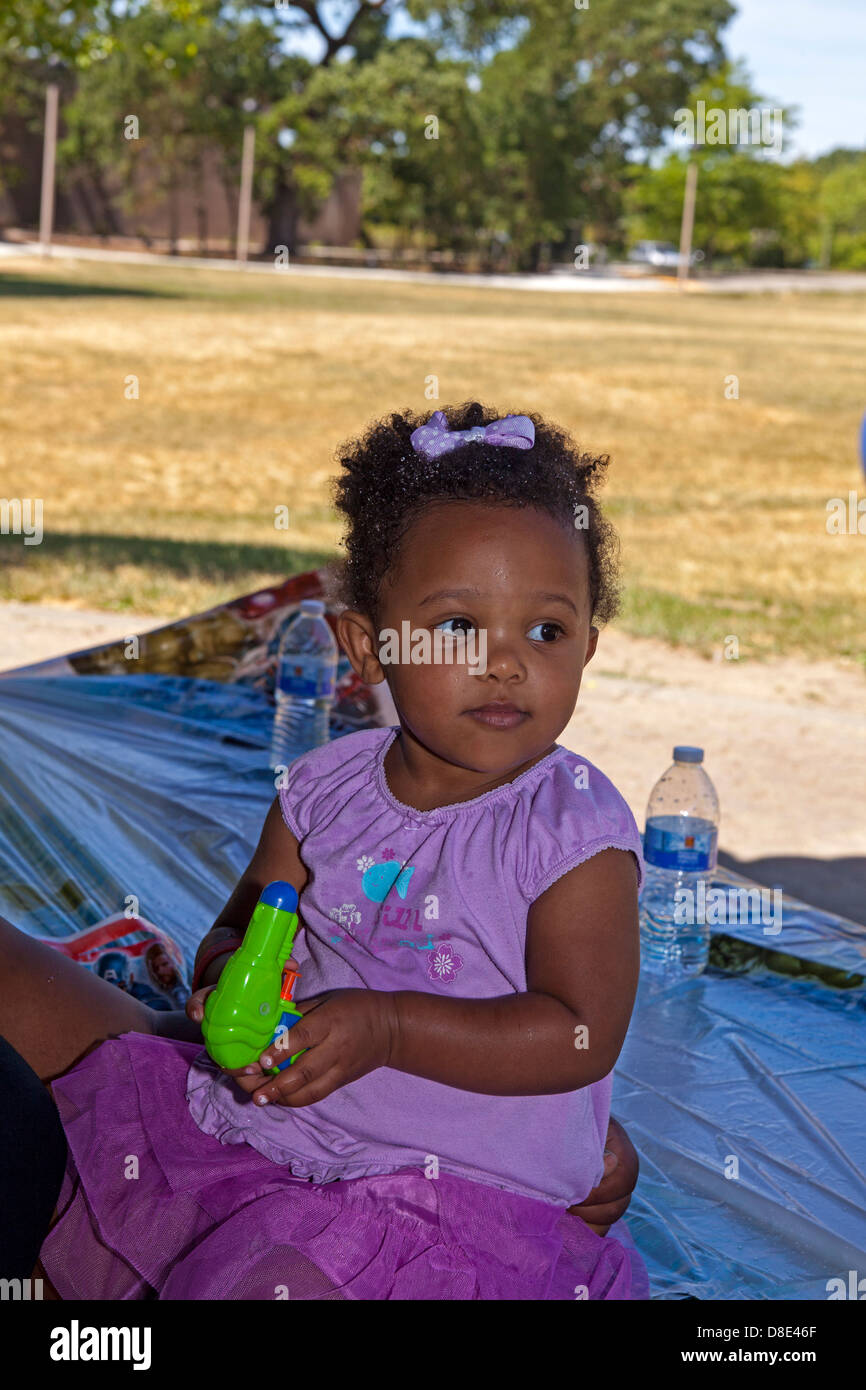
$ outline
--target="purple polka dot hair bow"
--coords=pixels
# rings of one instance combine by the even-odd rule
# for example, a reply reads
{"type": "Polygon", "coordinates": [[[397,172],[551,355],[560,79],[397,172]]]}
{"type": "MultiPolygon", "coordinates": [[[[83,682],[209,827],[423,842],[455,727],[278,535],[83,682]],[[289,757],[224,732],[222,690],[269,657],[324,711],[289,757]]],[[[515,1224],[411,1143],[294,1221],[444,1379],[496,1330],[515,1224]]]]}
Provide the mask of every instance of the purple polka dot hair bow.
{"type": "Polygon", "coordinates": [[[524,449],[531,449],[535,440],[535,429],[532,420],[523,415],[511,415],[493,422],[485,427],[479,426],[464,430],[450,430],[445,413],[436,410],[428,423],[415,430],[410,438],[413,449],[429,458],[434,458],[457,448],[468,442],[480,441],[487,445],[524,449]]]}

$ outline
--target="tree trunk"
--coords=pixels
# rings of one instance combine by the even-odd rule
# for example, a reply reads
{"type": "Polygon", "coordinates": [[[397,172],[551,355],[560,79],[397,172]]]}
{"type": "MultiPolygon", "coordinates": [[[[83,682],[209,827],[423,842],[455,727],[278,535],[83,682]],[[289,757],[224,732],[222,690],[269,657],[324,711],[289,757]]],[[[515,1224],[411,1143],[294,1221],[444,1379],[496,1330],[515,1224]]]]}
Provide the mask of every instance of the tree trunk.
{"type": "Polygon", "coordinates": [[[238,211],[237,184],[233,180],[230,174],[223,168],[220,180],[226,202],[228,218],[230,248],[233,256],[237,254],[237,221],[238,211]]]}
{"type": "Polygon", "coordinates": [[[266,209],[268,218],[267,249],[272,255],[276,247],[285,246],[291,256],[296,253],[298,245],[298,225],[300,216],[294,189],[289,185],[281,181],[277,188],[274,196],[266,209]]]}
{"type": "MultiPolygon", "coordinates": [[[[89,151],[69,178],[76,202],[72,205],[75,210],[70,213],[74,229],[79,217],[83,216],[87,224],[85,228],[103,238],[120,234],[122,230],[111,196],[106,189],[101,169],[89,151]]],[[[58,182],[57,199],[58,207],[57,222],[61,220],[65,197],[63,186],[58,182]]]]}
{"type": "Polygon", "coordinates": [[[208,232],[204,161],[203,157],[200,153],[195,163],[196,179],[196,211],[198,246],[199,254],[203,256],[207,254],[207,242],[208,232]]]}
{"type": "Polygon", "coordinates": [[[177,194],[177,180],[174,167],[172,167],[169,184],[168,195],[169,248],[169,254],[178,255],[178,217],[177,194]]]}
{"type": "Polygon", "coordinates": [[[833,255],[834,227],[832,220],[827,216],[823,221],[821,231],[821,241],[819,259],[819,269],[826,270],[831,268],[833,255]]]}

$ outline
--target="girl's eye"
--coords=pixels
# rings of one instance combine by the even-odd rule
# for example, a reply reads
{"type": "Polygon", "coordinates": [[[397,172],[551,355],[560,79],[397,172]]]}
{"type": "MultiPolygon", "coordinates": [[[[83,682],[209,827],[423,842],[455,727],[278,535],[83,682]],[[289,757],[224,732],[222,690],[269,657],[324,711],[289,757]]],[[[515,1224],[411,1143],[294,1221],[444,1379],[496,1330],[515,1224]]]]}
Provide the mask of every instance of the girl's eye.
{"type": "Polygon", "coordinates": [[[459,618],[450,618],[436,625],[436,628],[449,630],[453,635],[456,630],[453,628],[449,628],[449,624],[461,624],[465,625],[462,630],[467,631],[475,626],[470,619],[459,618]]]}
{"type": "Polygon", "coordinates": [[[535,625],[529,632],[529,635],[532,640],[541,641],[547,643],[555,642],[560,634],[564,631],[559,624],[552,622],[543,622],[535,625]],[[540,635],[536,637],[534,635],[537,631],[540,635]]]}

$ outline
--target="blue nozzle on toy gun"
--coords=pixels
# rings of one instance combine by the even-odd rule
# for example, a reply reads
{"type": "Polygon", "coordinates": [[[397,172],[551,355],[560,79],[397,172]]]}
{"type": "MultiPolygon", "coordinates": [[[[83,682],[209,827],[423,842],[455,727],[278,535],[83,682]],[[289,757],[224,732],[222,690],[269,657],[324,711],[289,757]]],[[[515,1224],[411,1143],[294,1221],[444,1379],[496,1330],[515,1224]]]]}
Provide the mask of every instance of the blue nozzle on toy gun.
{"type": "MultiPolygon", "coordinates": [[[[284,966],[291,954],[298,923],[298,895],[293,886],[283,881],[275,881],[265,887],[255,908],[240,948],[230,957],[215,988],[205,1002],[202,1032],[208,1053],[222,1067],[232,1071],[255,1063],[273,1041],[281,1049],[286,1029],[299,1021],[301,1015],[291,1001],[296,972],[285,971],[291,982],[283,983],[284,966]]],[[[294,1061],[293,1057],[270,1069],[275,1074],[294,1061]]]]}

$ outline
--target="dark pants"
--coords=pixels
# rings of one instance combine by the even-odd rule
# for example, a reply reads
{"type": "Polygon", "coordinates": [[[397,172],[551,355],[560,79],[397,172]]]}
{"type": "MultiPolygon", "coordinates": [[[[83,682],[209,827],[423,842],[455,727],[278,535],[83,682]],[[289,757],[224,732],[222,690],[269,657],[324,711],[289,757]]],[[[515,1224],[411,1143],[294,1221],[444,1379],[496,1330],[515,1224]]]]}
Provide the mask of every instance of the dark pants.
{"type": "Polygon", "coordinates": [[[67,1145],[57,1109],[48,1091],[34,1071],[6,1040],[0,1036],[0,1278],[26,1278],[32,1275],[57,1202],[66,1163],[67,1145]]]}

